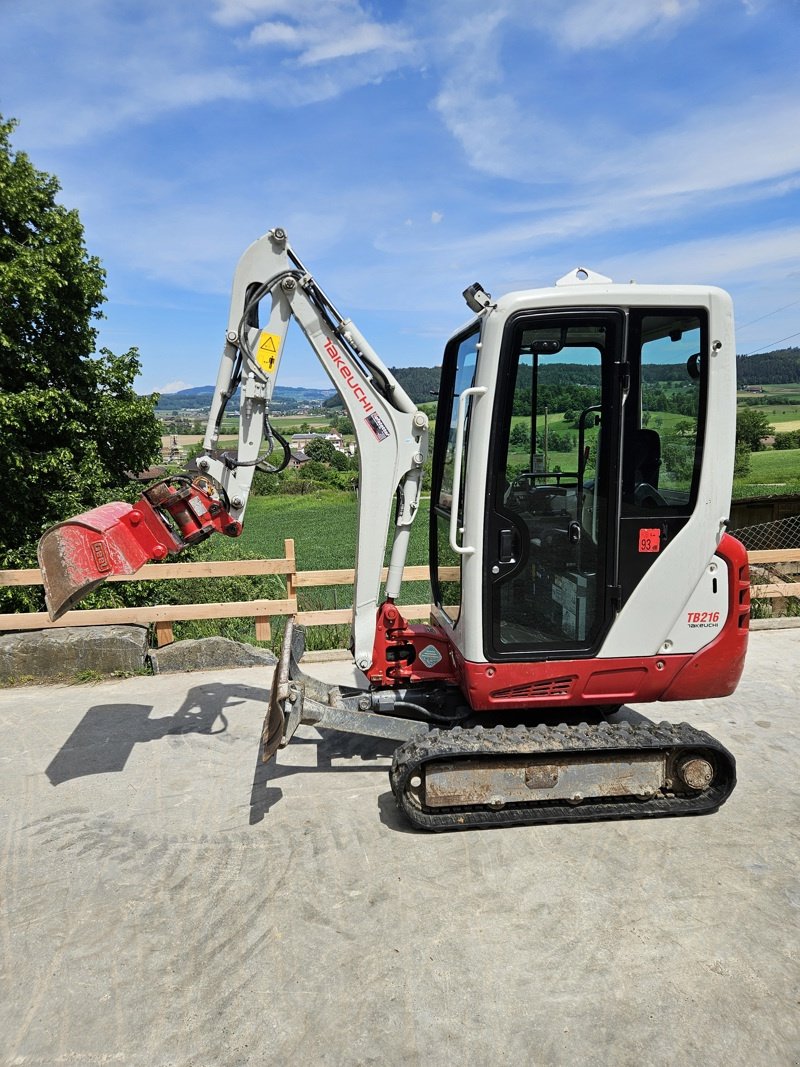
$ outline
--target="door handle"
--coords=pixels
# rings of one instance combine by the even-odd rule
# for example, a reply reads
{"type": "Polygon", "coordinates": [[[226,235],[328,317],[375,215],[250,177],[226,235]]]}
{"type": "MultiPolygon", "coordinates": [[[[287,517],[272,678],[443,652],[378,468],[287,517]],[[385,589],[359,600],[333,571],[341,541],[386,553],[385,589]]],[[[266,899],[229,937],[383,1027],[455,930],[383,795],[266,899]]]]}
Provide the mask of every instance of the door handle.
{"type": "Polygon", "coordinates": [[[499,537],[499,545],[498,562],[502,564],[508,564],[515,563],[517,554],[515,548],[517,540],[516,531],[512,529],[501,529],[499,537]]]}
{"type": "Polygon", "coordinates": [[[581,539],[581,525],[576,521],[569,522],[568,531],[568,538],[570,543],[575,544],[579,543],[581,539]]]}

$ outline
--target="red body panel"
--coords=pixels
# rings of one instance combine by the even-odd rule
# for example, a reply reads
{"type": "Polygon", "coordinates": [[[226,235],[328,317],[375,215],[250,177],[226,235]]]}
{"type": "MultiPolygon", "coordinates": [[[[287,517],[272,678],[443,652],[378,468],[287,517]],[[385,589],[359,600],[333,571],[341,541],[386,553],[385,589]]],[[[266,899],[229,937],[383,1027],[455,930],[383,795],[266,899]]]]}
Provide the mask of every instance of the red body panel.
{"type": "Polygon", "coordinates": [[[409,624],[402,615],[401,610],[391,601],[387,601],[379,608],[373,652],[372,664],[368,672],[369,681],[374,685],[395,686],[406,686],[415,683],[441,681],[456,683],[457,679],[454,668],[453,651],[448,635],[437,626],[409,624]]]}
{"type": "Polygon", "coordinates": [[[726,696],[734,691],[743,671],[749,633],[750,603],[750,582],[747,552],[743,545],[731,535],[725,534],[716,552],[727,563],[729,595],[728,617],[722,630],[712,642],[693,655],[660,699],[665,700],[679,700],[726,696]]]}

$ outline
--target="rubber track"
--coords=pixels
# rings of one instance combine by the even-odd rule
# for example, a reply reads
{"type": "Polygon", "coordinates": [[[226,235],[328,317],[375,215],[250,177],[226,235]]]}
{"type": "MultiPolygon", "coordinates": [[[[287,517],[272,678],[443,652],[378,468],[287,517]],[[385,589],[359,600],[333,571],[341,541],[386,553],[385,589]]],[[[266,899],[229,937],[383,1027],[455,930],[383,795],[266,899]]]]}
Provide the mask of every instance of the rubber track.
{"type": "Polygon", "coordinates": [[[589,724],[485,729],[479,726],[473,729],[436,730],[403,744],[395,751],[390,774],[391,787],[401,812],[418,828],[435,831],[545,823],[653,817],[713,813],[728,799],[736,783],[735,759],[714,737],[687,724],[653,724],[605,723],[589,724]],[[712,785],[702,793],[662,794],[643,801],[626,798],[605,798],[585,801],[575,806],[556,800],[509,803],[499,811],[481,807],[422,808],[405,790],[413,775],[432,762],[465,758],[536,756],[552,754],[638,753],[655,750],[663,751],[673,758],[688,750],[711,756],[716,772],[712,785]]]}

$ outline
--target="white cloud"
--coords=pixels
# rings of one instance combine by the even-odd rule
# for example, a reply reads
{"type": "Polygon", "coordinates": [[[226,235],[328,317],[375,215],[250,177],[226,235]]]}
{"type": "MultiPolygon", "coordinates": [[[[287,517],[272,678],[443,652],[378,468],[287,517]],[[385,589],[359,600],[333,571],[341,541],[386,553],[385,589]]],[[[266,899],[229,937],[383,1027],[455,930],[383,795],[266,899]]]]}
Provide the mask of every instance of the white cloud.
{"type": "Polygon", "coordinates": [[[539,22],[564,46],[576,50],[605,48],[644,34],[653,35],[672,30],[681,22],[690,19],[698,10],[700,0],[611,0],[579,0],[572,3],[560,4],[556,10],[548,4],[548,20],[539,22]]]}
{"type": "Polygon", "coordinates": [[[298,28],[283,22],[264,22],[255,27],[251,32],[248,39],[248,43],[255,45],[297,46],[302,44],[302,36],[298,28]]]}
{"type": "Polygon", "coordinates": [[[435,225],[439,224],[443,218],[443,213],[436,211],[431,212],[431,223],[435,225]]]}
{"type": "Polygon", "coordinates": [[[786,177],[800,170],[800,143],[793,132],[800,127],[800,99],[795,93],[773,93],[744,97],[740,96],[721,105],[696,108],[680,121],[644,140],[632,140],[620,150],[610,153],[593,171],[602,178],[614,175],[629,184],[647,189],[652,197],[693,194],[733,188],[786,177]]]}
{"type": "Polygon", "coordinates": [[[234,66],[220,59],[210,40],[209,27],[181,5],[166,5],[155,0],[139,0],[132,15],[116,5],[105,5],[86,0],[74,0],[67,9],[56,0],[40,0],[35,4],[19,6],[12,31],[6,25],[4,45],[10,54],[16,42],[37,41],[38,64],[11,63],[4,57],[4,95],[21,99],[27,135],[33,145],[60,146],[90,142],[96,135],[146,123],[174,111],[186,110],[219,101],[246,100],[257,88],[234,66]]]}
{"type": "Polygon", "coordinates": [[[757,201],[791,191],[800,171],[800,143],[793,132],[800,127],[800,96],[784,72],[746,70],[722,100],[705,99],[681,84],[659,92],[651,123],[641,123],[641,108],[612,95],[607,103],[590,97],[555,95],[534,63],[523,78],[509,78],[502,58],[516,35],[535,46],[537,35],[554,39],[566,52],[617,45],[641,35],[673,33],[703,13],[698,0],[578,0],[565,4],[560,0],[499,0],[483,22],[480,35],[466,33],[463,21],[441,12],[434,26],[441,34],[439,62],[443,78],[433,106],[462,150],[470,167],[481,174],[527,185],[536,190],[536,202],[525,210],[526,222],[510,227],[513,242],[541,238],[557,240],[576,232],[596,233],[613,228],[629,229],[655,219],[681,215],[691,218],[726,201],[757,201]]]}
{"type": "Polygon", "coordinates": [[[380,22],[370,17],[358,0],[330,0],[323,4],[301,0],[294,3],[285,3],[280,0],[222,0],[216,15],[217,20],[228,25],[241,25],[256,21],[244,43],[250,46],[279,48],[296,53],[295,62],[304,67],[313,67],[343,59],[379,53],[385,66],[390,57],[408,56],[415,51],[415,44],[407,27],[400,23],[380,22]],[[259,19],[264,15],[270,16],[264,22],[259,19]],[[280,22],[273,16],[281,16],[280,22]]]}
{"type": "MultiPolygon", "coordinates": [[[[417,47],[406,25],[373,19],[357,0],[293,0],[220,0],[210,21],[199,5],[165,5],[157,0],[140,0],[132,16],[114,5],[100,5],[92,0],[74,0],[66,14],[56,0],[41,0],[29,10],[19,9],[13,29],[20,43],[35,36],[48,61],[42,65],[36,85],[29,82],[25,66],[4,63],[5,96],[28,98],[23,107],[28,145],[65,146],[89,142],[93,137],[218,102],[268,101],[272,107],[297,106],[336,97],[354,87],[375,82],[414,59],[417,47]],[[264,46],[285,54],[275,64],[259,64],[251,54],[264,46]],[[59,35],[51,40],[41,26],[58,25],[59,35]],[[49,20],[43,12],[47,7],[54,9],[49,20]]],[[[9,33],[6,48],[13,51],[9,33]]]]}
{"type": "Polygon", "coordinates": [[[770,276],[784,280],[788,272],[800,266],[800,225],[787,228],[739,231],[722,236],[679,242],[661,248],[647,249],[609,258],[605,264],[620,277],[634,275],[638,282],[708,282],[710,278],[720,285],[727,285],[756,273],[763,279],[770,276]]]}
{"type": "Polygon", "coordinates": [[[231,26],[239,25],[262,18],[268,18],[284,15],[292,15],[297,11],[304,8],[308,10],[312,5],[306,0],[275,0],[217,0],[216,9],[214,13],[214,19],[221,24],[231,26]]]}
{"type": "Polygon", "coordinates": [[[362,23],[352,27],[338,39],[321,41],[306,50],[299,56],[298,61],[302,66],[318,64],[327,61],[375,52],[399,54],[410,54],[413,50],[413,45],[402,29],[378,25],[374,23],[362,23]]]}
{"type": "Polygon", "coordinates": [[[185,389],[192,388],[192,384],[181,380],[175,380],[167,383],[154,391],[162,394],[178,392],[185,389]]]}

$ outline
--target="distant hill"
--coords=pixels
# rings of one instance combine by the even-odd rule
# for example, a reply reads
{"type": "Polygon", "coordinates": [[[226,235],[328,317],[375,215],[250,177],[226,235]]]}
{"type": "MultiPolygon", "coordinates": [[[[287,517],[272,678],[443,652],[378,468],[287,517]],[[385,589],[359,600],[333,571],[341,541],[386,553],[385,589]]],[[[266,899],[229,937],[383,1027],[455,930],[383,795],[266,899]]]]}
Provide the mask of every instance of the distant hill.
{"type": "Polygon", "coordinates": [[[390,368],[393,374],[415,403],[424,403],[433,401],[438,395],[442,367],[430,367],[390,368]]]}
{"type": "MultiPolygon", "coordinates": [[[[208,385],[184,389],[174,393],[161,394],[156,411],[182,411],[194,409],[208,410],[213,399],[214,385],[208,385]]],[[[273,398],[273,408],[278,409],[282,408],[293,409],[303,405],[320,406],[329,398],[336,395],[333,389],[313,389],[309,388],[276,386],[273,398]]],[[[239,394],[237,390],[228,405],[228,413],[236,413],[239,409],[239,394]]]]}
{"type": "MultiPolygon", "coordinates": [[[[414,403],[418,404],[434,402],[438,394],[441,371],[441,367],[414,367],[406,368],[390,367],[391,372],[400,384],[406,391],[414,403]]],[[[334,394],[323,404],[327,408],[341,408],[343,404],[338,394],[334,394]]]]}
{"type": "MultiPolygon", "coordinates": [[[[752,356],[742,355],[737,356],[737,378],[739,386],[800,383],[800,348],[790,348],[752,356]]],[[[540,379],[543,383],[556,384],[593,384],[599,381],[599,368],[557,363],[541,366],[540,379]]],[[[672,364],[651,364],[643,368],[643,379],[649,383],[686,382],[686,363],[672,364]]]]}
{"type": "Polygon", "coordinates": [[[761,354],[737,357],[737,378],[739,386],[752,385],[787,384],[800,382],[800,348],[794,347],[761,354]]]}
{"type": "MultiPolygon", "coordinates": [[[[739,386],[800,383],[800,348],[789,348],[762,354],[737,356],[737,376],[739,386]]],[[[432,402],[438,393],[441,367],[392,367],[391,371],[416,404],[432,402]]],[[[343,403],[334,389],[316,389],[279,386],[275,390],[273,404],[275,408],[295,409],[302,405],[341,408],[343,403]]],[[[213,396],[214,386],[191,387],[174,393],[160,395],[157,411],[208,410],[213,396]]],[[[599,379],[599,369],[590,367],[560,363],[552,363],[541,368],[542,384],[595,384],[599,379]]],[[[645,382],[686,381],[685,363],[647,366],[644,372],[645,382]]],[[[238,412],[238,392],[227,407],[230,412],[238,412]]]]}

